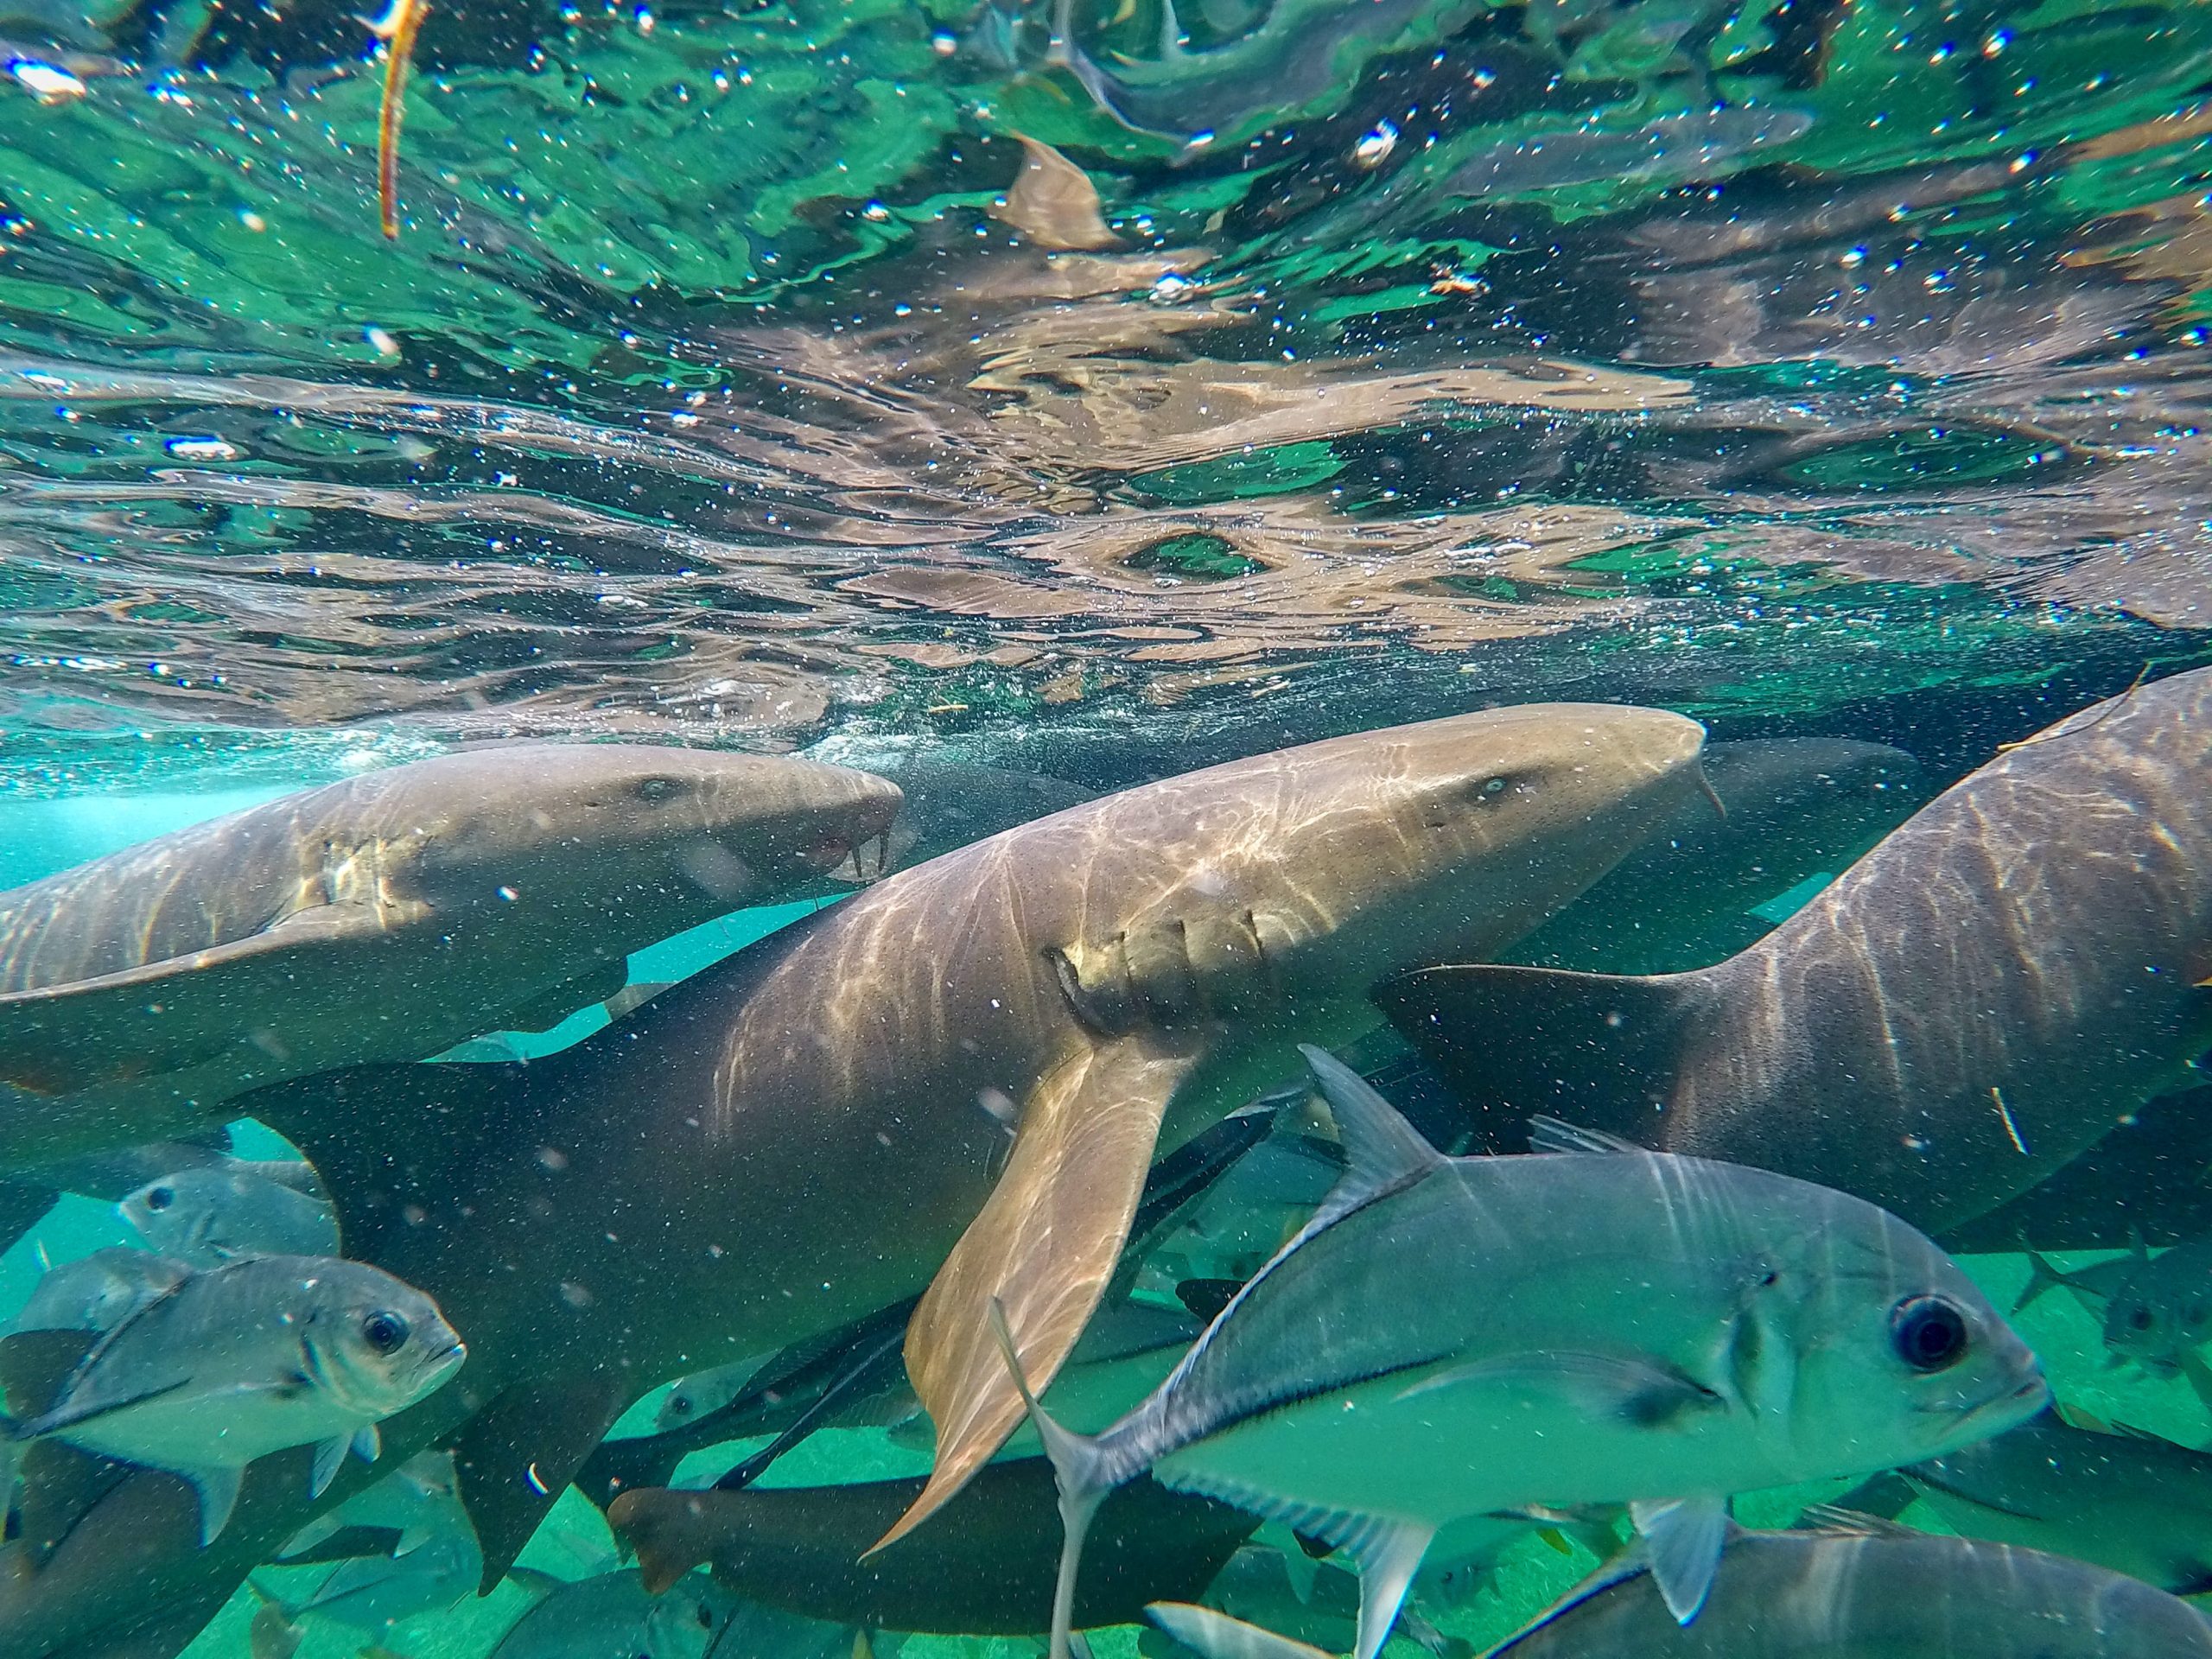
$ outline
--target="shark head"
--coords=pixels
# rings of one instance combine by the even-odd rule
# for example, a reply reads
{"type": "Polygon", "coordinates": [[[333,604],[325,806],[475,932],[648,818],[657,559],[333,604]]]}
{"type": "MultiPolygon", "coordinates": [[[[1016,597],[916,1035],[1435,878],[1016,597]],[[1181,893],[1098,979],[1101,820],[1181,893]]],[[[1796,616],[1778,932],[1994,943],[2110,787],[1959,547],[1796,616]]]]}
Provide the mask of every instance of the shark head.
{"type": "Polygon", "coordinates": [[[560,901],[563,895],[620,893],[640,918],[668,904],[695,916],[703,898],[733,910],[832,869],[887,836],[902,799],[895,785],[867,773],[803,760],[645,746],[542,744],[465,753],[430,764],[467,769],[474,786],[459,804],[448,797],[433,820],[422,824],[421,871],[426,895],[448,905],[560,901]]]}
{"type": "Polygon", "coordinates": [[[1701,726],[1671,712],[1609,705],[1541,704],[1491,710],[1332,740],[1154,786],[1154,819],[1182,844],[1161,849],[1179,874],[1109,938],[1079,942],[1057,960],[1064,987],[1086,1024],[1108,1033],[1147,1022],[1173,1025],[1254,1012],[1262,1001],[1294,1023],[1395,971],[1438,962],[1484,957],[1529,930],[1587,887],[1701,787],[1701,726]]]}

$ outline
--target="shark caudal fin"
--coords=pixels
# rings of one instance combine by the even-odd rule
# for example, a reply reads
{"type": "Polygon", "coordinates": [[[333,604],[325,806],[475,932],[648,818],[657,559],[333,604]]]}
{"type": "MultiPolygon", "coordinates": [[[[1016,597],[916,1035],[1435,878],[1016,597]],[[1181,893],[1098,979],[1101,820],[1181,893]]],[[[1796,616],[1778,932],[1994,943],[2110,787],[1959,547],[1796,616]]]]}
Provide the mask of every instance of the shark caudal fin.
{"type": "Polygon", "coordinates": [[[1528,1121],[1540,1115],[1649,1145],[1654,1141],[1655,1111],[1669,1099],[1686,1044],[1712,1001],[1705,973],[1643,977],[1608,976],[1502,965],[1449,965],[1396,975],[1374,988],[1372,1000],[1451,1087],[1470,1119],[1478,1147],[1497,1152],[1524,1150],[1528,1121]]]}

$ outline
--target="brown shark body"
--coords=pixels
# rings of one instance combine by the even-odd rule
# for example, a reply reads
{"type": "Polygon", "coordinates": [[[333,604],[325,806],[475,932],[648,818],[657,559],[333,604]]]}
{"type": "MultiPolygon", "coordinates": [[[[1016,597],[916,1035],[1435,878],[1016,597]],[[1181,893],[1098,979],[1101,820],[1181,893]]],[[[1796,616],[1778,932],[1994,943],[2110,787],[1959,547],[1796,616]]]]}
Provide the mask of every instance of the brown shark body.
{"type": "Polygon", "coordinates": [[[2178,1083],[2212,1033],[2212,671],[2193,671],[2076,714],[2003,753],[1930,803],[1773,933],[1719,967],[1642,979],[1468,964],[1413,971],[1382,986],[1376,1001],[1447,1078],[1497,1145],[1515,1144],[1530,1113],[1548,1113],[1671,1151],[1757,1165],[1855,1192],[1930,1230],[1966,1221],[2050,1176],[2159,1090],[2178,1083]]]}
{"type": "MultiPolygon", "coordinates": [[[[859,1554],[919,1496],[919,1479],[741,1491],[640,1490],[617,1497],[608,1513],[619,1537],[637,1551],[648,1588],[669,1584],[701,1562],[741,1596],[810,1617],[914,1633],[1033,1635],[1049,1627],[1058,1552],[1057,1495],[1049,1464],[1037,1457],[988,1465],[948,1506],[943,1523],[859,1561],[859,1554]]],[[[1258,1524],[1255,1518],[1215,1501],[1171,1492],[1146,1478],[1116,1494],[1097,1516],[1104,1548],[1089,1567],[1075,1611],[1078,1627],[1135,1622],[1148,1600],[1198,1596],[1258,1524]]]]}
{"type": "MultiPolygon", "coordinates": [[[[913,1518],[949,1497],[1015,1427],[1023,1408],[987,1325],[990,1300],[1002,1300],[1039,1386],[1068,1354],[1111,1273],[1162,1127],[1179,1141],[1292,1070],[1298,1039],[1348,1038],[1373,1019],[1366,988],[1397,968],[1502,946],[1589,884],[1697,785],[1700,728],[1669,713],[1592,705],[1542,705],[1476,714],[1321,742],[1146,785],[1025,825],[894,876],[668,992],[578,1048],[530,1065],[363,1067],[283,1085],[238,1103],[300,1144],[338,1201],[346,1249],[435,1295],[469,1344],[471,1363],[450,1389],[385,1427],[387,1456],[450,1440],[492,1571],[503,1565],[626,1402],[658,1382],[828,1330],[930,1287],[907,1335],[908,1366],[938,1428],[938,1471],[913,1518]]],[[[38,1615],[18,1628],[0,1592],[0,1649],[29,1659],[55,1648],[16,1635],[92,1628],[100,1603],[182,1596],[190,1560],[38,1615]]],[[[254,1471],[232,1531],[253,1536],[254,1471]]]]}
{"type": "Polygon", "coordinates": [[[0,1167],[20,1167],[221,1122],[226,1103],[254,1087],[364,1061],[420,1059],[486,1030],[544,1024],[620,988],[628,951],[800,885],[888,831],[900,799],[896,786],[864,773],[800,760],[649,747],[543,743],[448,754],[295,794],[178,831],[0,895],[0,1167]]]}

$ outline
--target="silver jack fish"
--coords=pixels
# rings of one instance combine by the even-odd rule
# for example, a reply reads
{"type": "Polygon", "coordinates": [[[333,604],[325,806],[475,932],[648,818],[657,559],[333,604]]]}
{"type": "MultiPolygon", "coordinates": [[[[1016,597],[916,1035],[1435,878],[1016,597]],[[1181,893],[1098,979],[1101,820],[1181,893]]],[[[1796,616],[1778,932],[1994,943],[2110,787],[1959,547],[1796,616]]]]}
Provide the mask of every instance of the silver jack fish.
{"type": "Polygon", "coordinates": [[[2145,1584],[2072,1559],[1982,1541],[1922,1535],[1875,1522],[1854,1531],[1738,1532],[1729,1541],[1713,1603],[1694,1631],[1676,1629],[1643,1562],[1632,1557],[1602,1571],[1531,1626],[1492,1650],[1486,1659],[1766,1659],[1815,1653],[1827,1659],[2203,1659],[2212,1656],[2212,1625],[2187,1604],[2145,1584]]]}
{"type": "Polygon", "coordinates": [[[1448,1521],[1537,1504],[1629,1503],[1674,1618],[1688,1624],[1705,1599],[1721,1551],[1729,1493],[1913,1463],[1997,1432],[2040,1410],[2050,1396],[2036,1360],[1965,1275],[1927,1238],[1877,1206],[1833,1191],[1750,1168],[1625,1149],[1597,1155],[1446,1159],[1347,1067],[1313,1047],[1303,1050],[1337,1118],[1348,1170],[1311,1221],[1224,1310],[1166,1382],[1128,1416],[1095,1439],[1072,1434],[1030,1406],[1059,1478],[1066,1538],[1054,1615],[1054,1659],[1063,1659],[1084,1529],[1104,1494],[1147,1469],[1166,1485],[1221,1498],[1328,1541],[1360,1561],[1363,1583],[1355,1659],[1374,1659],[1433,1535],[1448,1521]]]}
{"type": "Polygon", "coordinates": [[[2133,1432],[2094,1433],[2048,1415],[1993,1439],[1899,1471],[1950,1529],[1967,1535],[2075,1556],[2186,1596],[2212,1592],[2212,1455],[2133,1432]]]}
{"type": "Polygon", "coordinates": [[[302,1161],[237,1161],[175,1171],[148,1182],[126,1196],[117,1206],[121,1216],[157,1253],[196,1267],[208,1267],[248,1255],[335,1255],[340,1245],[334,1210],[316,1185],[312,1166],[302,1161]]]}
{"type": "Polygon", "coordinates": [[[2030,1251],[2032,1274],[2015,1307],[2016,1313],[2056,1286],[2065,1286],[2088,1307],[2101,1313],[2104,1340],[2114,1366],[2133,1362],[2151,1376],[2167,1378],[2183,1374],[2209,1407],[2212,1407],[2212,1378],[2200,1351],[2212,1338],[2212,1236],[2188,1241],[2152,1256],[2139,1236],[2130,1255],[2070,1272],[2057,1268],[2040,1253],[2030,1251]]]}
{"type": "Polygon", "coordinates": [[[380,1447],[376,1424],[428,1395],[452,1376],[466,1356],[462,1344],[430,1298],[377,1268],[326,1257],[264,1256],[177,1275],[164,1287],[145,1294],[108,1329],[92,1337],[40,1414],[6,1423],[12,1441],[58,1439],[98,1455],[171,1471],[191,1482],[199,1494],[203,1546],[220,1534],[235,1503],[244,1468],[259,1457],[294,1446],[316,1446],[312,1486],[318,1496],[337,1472],[349,1448],[372,1461],[380,1447]]]}

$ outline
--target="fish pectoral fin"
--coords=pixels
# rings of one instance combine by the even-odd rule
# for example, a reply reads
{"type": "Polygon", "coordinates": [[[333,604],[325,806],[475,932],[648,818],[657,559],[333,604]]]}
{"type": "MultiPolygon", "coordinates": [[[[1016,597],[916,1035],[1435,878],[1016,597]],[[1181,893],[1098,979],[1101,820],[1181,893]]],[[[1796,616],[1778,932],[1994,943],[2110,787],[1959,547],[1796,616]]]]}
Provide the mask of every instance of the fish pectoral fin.
{"type": "Polygon", "coordinates": [[[122,1395],[60,1405],[42,1414],[16,1425],[13,1433],[14,1439],[26,1440],[59,1434],[175,1392],[188,1386],[190,1378],[182,1377],[122,1395]]]}
{"type": "Polygon", "coordinates": [[[175,1471],[194,1487],[199,1501],[200,1543],[203,1548],[211,1545],[226,1527],[238,1501],[244,1470],[237,1465],[210,1465],[200,1468],[175,1471]]]}
{"type": "Polygon", "coordinates": [[[1324,1650],[1204,1606],[1183,1603],[1161,1602],[1150,1604],[1144,1610],[1153,1623],[1179,1643],[1206,1659],[1332,1659],[1324,1650]]]}
{"type": "Polygon", "coordinates": [[[1255,1535],[1255,1541],[1266,1543],[1280,1555],[1292,1592],[1301,1605],[1310,1605],[1319,1573],[1319,1560],[1303,1548],[1295,1532],[1283,1522],[1271,1520],[1265,1522],[1255,1535]]]}
{"type": "Polygon", "coordinates": [[[1433,1372],[1409,1383],[1394,1397],[1400,1401],[1453,1388],[1533,1383],[1570,1398],[1592,1417],[1620,1419],[1643,1428],[1661,1429],[1674,1426],[1694,1413],[1727,1408],[1725,1397],[1674,1367],[1643,1357],[1569,1351],[1540,1351],[1490,1357],[1433,1372]]]}
{"type": "Polygon", "coordinates": [[[1650,1572],[1676,1624],[1687,1627],[1698,1615],[1708,1597],[1731,1526],[1725,1497],[1707,1494],[1694,1497],[1631,1503],[1630,1514],[1637,1529],[1645,1541],[1650,1572]]]}
{"type": "Polygon", "coordinates": [[[1021,1395],[991,1332],[990,1305],[1000,1302],[1031,1388],[1045,1389],[1071,1352],[1110,1278],[1141,1193],[1166,1103],[1196,1064],[1195,1057],[1139,1033],[1089,1045],[1039,1080],[1022,1103],[1014,1145],[995,1190],[939,1270],[908,1325],[905,1351],[909,1375],[938,1431],[935,1463],[925,1490],[875,1548],[900,1538],[950,1499],[1004,1441],[1025,1413],[1021,1395]]]}
{"type": "Polygon", "coordinates": [[[354,1431],[350,1442],[352,1452],[365,1463],[373,1464],[380,1459],[382,1448],[380,1431],[377,1424],[372,1422],[362,1426],[354,1431]]]}
{"type": "Polygon", "coordinates": [[[315,1445],[310,1479],[310,1497],[320,1499],[342,1467],[352,1444],[351,1434],[340,1434],[315,1445]]]}

